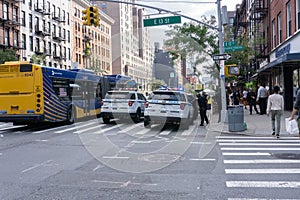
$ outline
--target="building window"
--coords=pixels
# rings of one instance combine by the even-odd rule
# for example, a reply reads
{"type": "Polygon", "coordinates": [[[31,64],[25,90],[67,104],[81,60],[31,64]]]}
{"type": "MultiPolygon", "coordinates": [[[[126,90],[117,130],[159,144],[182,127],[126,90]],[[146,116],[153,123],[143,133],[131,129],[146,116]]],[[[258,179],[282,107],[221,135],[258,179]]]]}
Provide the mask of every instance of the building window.
{"type": "Polygon", "coordinates": [[[29,14],[29,27],[31,30],[33,26],[32,21],[33,17],[32,19],[32,14],[29,14]]]}
{"type": "Polygon", "coordinates": [[[7,20],[8,18],[9,20],[8,6],[7,2],[6,4],[5,2],[3,5],[3,18],[7,20]]]}
{"type": "Polygon", "coordinates": [[[13,21],[17,22],[19,21],[18,17],[19,19],[18,14],[18,9],[19,8],[15,7],[13,9],[13,21]]]}
{"type": "Polygon", "coordinates": [[[272,37],[273,41],[272,39],[273,48],[277,47],[276,46],[276,31],[275,20],[273,20],[272,23],[272,37]]]}
{"type": "Polygon", "coordinates": [[[24,10],[23,12],[22,10],[22,26],[26,27],[26,19],[25,15],[26,15],[24,10]]]}
{"type": "Polygon", "coordinates": [[[281,13],[279,13],[277,17],[277,24],[278,28],[277,26],[278,30],[278,44],[281,44],[282,40],[282,20],[281,13]]]}
{"type": "Polygon", "coordinates": [[[30,51],[33,51],[33,36],[30,36],[29,39],[29,43],[30,51]]]}
{"type": "Polygon", "coordinates": [[[21,47],[22,49],[26,49],[26,35],[24,34],[22,34],[22,42],[21,47]]]}
{"type": "Polygon", "coordinates": [[[9,31],[10,30],[6,29],[4,31],[4,44],[7,46],[9,46],[9,31]]]}
{"type": "Polygon", "coordinates": [[[19,42],[19,36],[18,32],[14,32],[13,38],[14,36],[13,45],[13,46],[18,47],[19,47],[18,42],[19,44],[18,40],[19,42]]]}
{"type": "Polygon", "coordinates": [[[289,1],[286,6],[287,20],[287,35],[288,37],[291,36],[292,32],[291,28],[292,24],[291,11],[291,6],[290,1],[289,1]]]}

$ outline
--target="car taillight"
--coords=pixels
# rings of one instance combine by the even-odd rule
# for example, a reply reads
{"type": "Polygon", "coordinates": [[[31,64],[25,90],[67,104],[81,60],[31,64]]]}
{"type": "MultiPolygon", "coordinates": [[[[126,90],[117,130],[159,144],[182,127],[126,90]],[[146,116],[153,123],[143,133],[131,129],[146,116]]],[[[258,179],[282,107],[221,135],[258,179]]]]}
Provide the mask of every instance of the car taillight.
{"type": "Polygon", "coordinates": [[[149,104],[149,102],[147,100],[145,103],[145,108],[148,108],[149,104]]]}
{"type": "Polygon", "coordinates": [[[184,110],[185,106],[185,104],[183,103],[180,104],[180,109],[183,110],[184,110]]]}
{"type": "Polygon", "coordinates": [[[105,105],[104,104],[104,101],[101,101],[101,106],[105,105]]]}
{"type": "Polygon", "coordinates": [[[128,106],[132,106],[134,102],[135,101],[128,101],[128,106]]]}

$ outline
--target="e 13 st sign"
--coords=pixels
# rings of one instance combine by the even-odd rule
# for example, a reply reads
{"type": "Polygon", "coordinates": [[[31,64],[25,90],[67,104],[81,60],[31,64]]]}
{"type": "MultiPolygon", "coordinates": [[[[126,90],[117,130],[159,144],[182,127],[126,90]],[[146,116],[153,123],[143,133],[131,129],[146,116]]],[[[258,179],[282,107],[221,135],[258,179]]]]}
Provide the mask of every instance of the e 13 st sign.
{"type": "Polygon", "coordinates": [[[143,20],[144,24],[144,27],[153,26],[166,25],[170,24],[181,23],[181,16],[168,16],[170,17],[155,18],[149,19],[145,19],[143,20]]]}

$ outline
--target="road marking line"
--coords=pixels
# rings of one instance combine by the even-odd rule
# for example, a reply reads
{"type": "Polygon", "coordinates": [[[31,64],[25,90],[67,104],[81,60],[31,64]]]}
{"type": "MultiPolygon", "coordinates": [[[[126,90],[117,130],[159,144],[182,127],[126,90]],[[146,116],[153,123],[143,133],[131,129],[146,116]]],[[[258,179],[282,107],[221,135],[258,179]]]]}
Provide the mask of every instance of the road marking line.
{"type": "MultiPolygon", "coordinates": [[[[252,136],[216,136],[216,138],[221,139],[275,139],[272,135],[271,137],[271,133],[269,137],[252,136]]],[[[289,139],[287,138],[293,139],[297,139],[297,137],[298,135],[293,136],[295,137],[291,136],[282,136],[281,134],[281,138],[284,138],[289,139]]]]}
{"type": "Polygon", "coordinates": [[[91,122],[91,123],[80,125],[81,126],[75,125],[74,127],[66,129],[59,131],[53,132],[56,133],[61,133],[76,129],[77,129],[91,125],[97,123],[95,122],[91,122]]]}
{"type": "Polygon", "coordinates": [[[49,140],[45,140],[38,139],[34,141],[38,142],[47,142],[49,140]]]}
{"type": "Polygon", "coordinates": [[[271,169],[268,168],[264,169],[225,169],[225,173],[228,174],[296,174],[300,173],[300,169],[294,168],[276,169],[271,169]]]}
{"type": "Polygon", "coordinates": [[[273,151],[300,151],[300,148],[260,148],[262,147],[256,148],[236,148],[226,147],[222,147],[221,150],[224,151],[224,150],[227,151],[225,150],[236,151],[253,151],[258,150],[273,151]]]}
{"type": "MultiPolygon", "coordinates": [[[[46,132],[55,130],[60,129],[65,126],[60,126],[58,127],[52,128],[38,131],[32,132],[35,134],[43,133],[46,132]]],[[[69,126],[68,124],[67,126],[69,126]]]]}
{"type": "Polygon", "coordinates": [[[194,158],[190,158],[191,161],[216,161],[216,159],[206,159],[194,158]]]}
{"type": "Polygon", "coordinates": [[[278,164],[295,163],[300,163],[300,160],[294,160],[290,159],[284,160],[286,159],[282,160],[265,159],[257,159],[255,160],[224,160],[224,164],[278,164]]]}
{"type": "Polygon", "coordinates": [[[159,135],[164,136],[170,135],[169,134],[173,131],[171,130],[165,130],[161,132],[160,131],[159,135]]]}
{"type": "Polygon", "coordinates": [[[123,125],[117,124],[119,125],[114,125],[110,127],[102,129],[99,131],[92,133],[95,134],[101,134],[107,132],[105,131],[109,131],[113,129],[118,129],[122,126],[125,126],[123,125]]]}
{"type": "Polygon", "coordinates": [[[113,156],[103,156],[103,158],[108,159],[129,159],[129,157],[113,156]]]}
{"type": "Polygon", "coordinates": [[[42,163],[38,164],[37,164],[22,171],[21,173],[24,173],[32,170],[38,167],[47,165],[48,164],[52,162],[53,162],[53,160],[49,160],[42,163]]]}
{"type": "Polygon", "coordinates": [[[210,142],[190,142],[190,144],[201,144],[208,145],[213,143],[210,142]]]}
{"type": "Polygon", "coordinates": [[[128,127],[122,130],[118,131],[118,133],[126,133],[131,130],[135,128],[140,126],[140,124],[135,124],[133,125],[128,127]]]}
{"type": "Polygon", "coordinates": [[[103,165],[99,165],[92,170],[95,171],[103,167],[103,165]]]}
{"type": "Polygon", "coordinates": [[[121,188],[122,186],[126,186],[129,184],[134,185],[140,185],[153,186],[157,186],[158,184],[140,183],[137,183],[129,181],[125,182],[109,181],[93,180],[93,182],[98,183],[105,183],[116,184],[120,184],[121,188]],[[125,185],[126,183],[127,185],[125,185]]]}
{"type": "Polygon", "coordinates": [[[2,131],[12,129],[24,127],[27,125],[20,125],[18,126],[13,126],[0,129],[0,131],[2,131]]]}
{"type": "Polygon", "coordinates": [[[286,181],[226,181],[226,186],[229,187],[239,187],[256,188],[294,188],[300,188],[300,182],[286,181]]]}
{"type": "Polygon", "coordinates": [[[225,156],[269,156],[272,154],[268,153],[257,152],[249,153],[243,153],[227,152],[223,152],[221,153],[225,156]]]}
{"type": "MultiPolygon", "coordinates": [[[[271,199],[259,198],[229,198],[226,200],[269,200],[271,199]]],[[[298,199],[273,199],[272,197],[272,200],[300,200],[298,199]]]]}
{"type": "Polygon", "coordinates": [[[79,130],[74,132],[75,134],[79,134],[84,132],[98,128],[100,128],[107,125],[103,124],[100,124],[100,125],[95,126],[84,129],[79,130]]]}
{"type": "Polygon", "coordinates": [[[219,143],[220,146],[300,146],[300,144],[298,140],[298,144],[290,143],[280,143],[276,144],[272,143],[219,143]]]}
{"type": "Polygon", "coordinates": [[[278,143],[291,142],[295,142],[299,143],[299,139],[298,138],[294,140],[280,140],[276,139],[262,140],[257,139],[259,140],[230,140],[232,139],[228,140],[224,139],[218,140],[216,140],[216,142],[221,143],[221,142],[232,143],[241,142],[239,143],[246,142],[255,142],[255,143],[259,142],[274,143],[278,143]]]}

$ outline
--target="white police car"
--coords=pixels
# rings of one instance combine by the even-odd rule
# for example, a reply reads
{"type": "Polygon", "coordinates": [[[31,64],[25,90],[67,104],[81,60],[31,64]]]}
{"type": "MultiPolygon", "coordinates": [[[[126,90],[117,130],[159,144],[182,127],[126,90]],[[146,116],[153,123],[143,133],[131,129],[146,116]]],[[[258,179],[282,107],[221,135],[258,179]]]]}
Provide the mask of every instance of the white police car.
{"type": "Polygon", "coordinates": [[[101,115],[105,124],[109,123],[111,119],[118,118],[131,118],[135,123],[140,122],[142,116],[144,116],[145,105],[146,99],[144,95],[136,91],[108,91],[105,97],[102,101],[102,106],[101,115]]]}
{"type": "Polygon", "coordinates": [[[189,125],[193,122],[193,117],[194,109],[192,105],[188,100],[187,94],[185,92],[181,91],[162,90],[158,90],[152,92],[148,99],[146,103],[146,107],[144,115],[144,127],[149,128],[151,127],[151,124],[162,124],[160,125],[169,124],[175,124],[180,125],[180,128],[184,129],[188,129],[189,125]]]}

